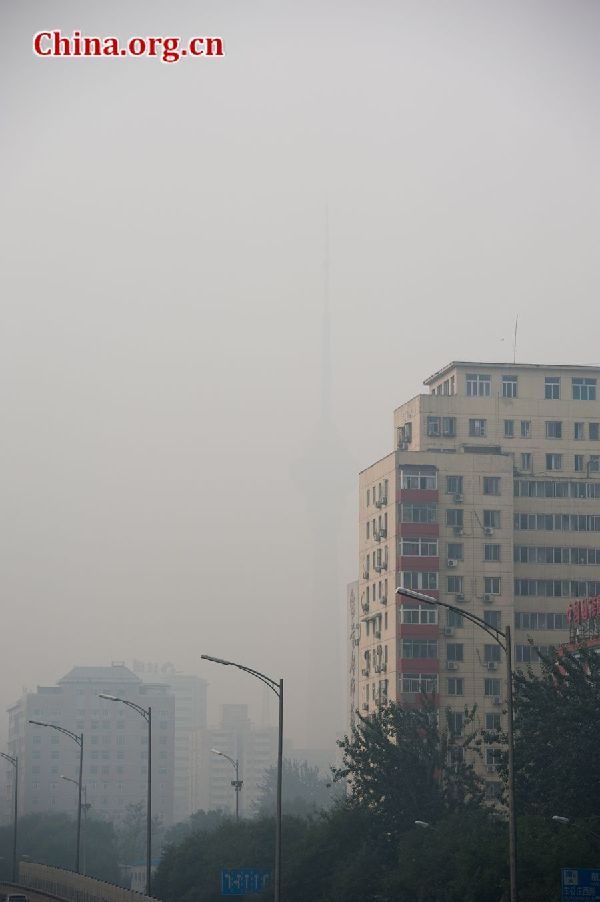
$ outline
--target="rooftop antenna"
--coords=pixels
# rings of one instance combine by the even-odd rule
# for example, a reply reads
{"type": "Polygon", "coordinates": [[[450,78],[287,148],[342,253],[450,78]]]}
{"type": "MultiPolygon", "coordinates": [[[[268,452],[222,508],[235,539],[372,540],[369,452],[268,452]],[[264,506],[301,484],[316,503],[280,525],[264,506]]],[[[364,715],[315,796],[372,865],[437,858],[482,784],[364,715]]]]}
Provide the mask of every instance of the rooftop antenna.
{"type": "Polygon", "coordinates": [[[515,320],[514,336],[513,345],[513,363],[516,363],[517,340],[518,324],[518,315],[517,313],[515,320]]]}

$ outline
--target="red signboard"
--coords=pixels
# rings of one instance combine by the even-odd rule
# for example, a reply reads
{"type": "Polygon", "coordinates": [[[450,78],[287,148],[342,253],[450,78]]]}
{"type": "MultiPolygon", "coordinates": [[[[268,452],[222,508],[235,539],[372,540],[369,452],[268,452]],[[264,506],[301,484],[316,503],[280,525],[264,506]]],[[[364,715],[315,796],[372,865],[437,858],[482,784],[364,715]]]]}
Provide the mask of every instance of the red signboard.
{"type": "Polygon", "coordinates": [[[588,621],[600,616],[600,596],[571,601],[566,611],[567,621],[570,624],[577,624],[588,621]]]}

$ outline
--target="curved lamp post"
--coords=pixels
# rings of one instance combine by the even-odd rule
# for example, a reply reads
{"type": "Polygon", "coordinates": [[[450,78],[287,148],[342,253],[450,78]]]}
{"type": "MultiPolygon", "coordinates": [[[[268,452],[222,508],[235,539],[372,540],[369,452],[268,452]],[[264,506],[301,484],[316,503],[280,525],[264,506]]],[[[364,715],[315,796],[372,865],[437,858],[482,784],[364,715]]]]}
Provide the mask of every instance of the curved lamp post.
{"type": "Polygon", "coordinates": [[[210,751],[214,754],[224,758],[231,763],[235,770],[235,780],[231,781],[235,791],[235,809],[236,821],[239,820],[239,794],[244,781],[239,781],[239,760],[233,758],[219,750],[212,748],[210,751]]]}
{"type": "Polygon", "coordinates": [[[147,770],[147,804],[146,847],[146,895],[151,896],[151,842],[152,820],[152,809],[151,800],[152,790],[151,767],[152,760],[151,755],[152,723],[151,710],[150,706],[146,709],[139,705],[126,699],[102,693],[98,697],[108,700],[122,703],[138,713],[141,717],[145,719],[148,725],[148,747],[147,770]]]}
{"type": "Polygon", "coordinates": [[[255,677],[265,684],[278,698],[279,702],[277,778],[275,854],[274,897],[274,902],[280,902],[281,892],[281,837],[282,815],[282,774],[283,752],[283,708],[284,688],[283,679],[277,681],[258,671],[235,662],[230,661],[203,654],[202,659],[226,666],[232,666],[255,677]]]}
{"type": "Polygon", "coordinates": [[[598,841],[600,841],[600,835],[599,835],[584,827],[582,827],[576,823],[570,818],[562,816],[554,815],[551,819],[556,823],[564,825],[568,825],[573,827],[583,833],[592,837],[598,841]]]}
{"type": "Polygon", "coordinates": [[[10,763],[14,769],[14,802],[13,825],[12,869],[12,882],[17,884],[17,834],[18,812],[18,781],[19,775],[18,760],[18,756],[12,756],[5,753],[0,753],[0,756],[10,763]]]}
{"type": "Polygon", "coordinates": [[[517,851],[515,794],[514,779],[514,741],[513,728],[514,724],[512,656],[511,633],[510,625],[506,625],[504,631],[489,625],[481,618],[463,609],[438,600],[426,594],[409,589],[401,587],[396,589],[396,594],[447,609],[457,613],[486,632],[504,650],[506,658],[507,704],[508,723],[507,732],[508,756],[508,797],[509,819],[509,862],[510,884],[510,902],[518,902],[517,881],[517,851]]]}
{"type": "Polygon", "coordinates": [[[83,733],[77,734],[69,730],[55,724],[43,722],[39,722],[34,720],[29,720],[29,724],[51,728],[67,736],[79,745],[79,764],[78,793],[77,832],[75,867],[75,872],[80,874],[81,825],[82,795],[83,752],[83,733]]]}

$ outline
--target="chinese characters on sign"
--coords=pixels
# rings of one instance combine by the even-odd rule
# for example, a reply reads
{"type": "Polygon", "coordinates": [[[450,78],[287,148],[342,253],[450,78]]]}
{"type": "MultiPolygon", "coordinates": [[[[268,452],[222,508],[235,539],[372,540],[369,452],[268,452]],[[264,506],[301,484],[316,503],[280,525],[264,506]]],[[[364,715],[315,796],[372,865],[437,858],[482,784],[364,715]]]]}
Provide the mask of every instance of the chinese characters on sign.
{"type": "Polygon", "coordinates": [[[261,893],[268,886],[272,872],[269,871],[251,868],[242,868],[240,869],[229,869],[221,871],[221,895],[240,895],[261,893]]]}

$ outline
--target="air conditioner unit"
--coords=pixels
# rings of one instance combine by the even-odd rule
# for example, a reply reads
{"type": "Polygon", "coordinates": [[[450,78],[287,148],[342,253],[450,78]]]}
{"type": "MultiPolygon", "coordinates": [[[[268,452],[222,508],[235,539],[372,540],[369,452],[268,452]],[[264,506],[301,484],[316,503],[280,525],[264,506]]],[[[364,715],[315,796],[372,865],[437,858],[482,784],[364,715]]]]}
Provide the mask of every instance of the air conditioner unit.
{"type": "Polygon", "coordinates": [[[497,662],[491,661],[487,663],[487,669],[490,671],[496,671],[497,669],[497,662]]]}
{"type": "Polygon", "coordinates": [[[387,672],[387,663],[383,662],[380,666],[380,671],[383,672],[387,672]]]}
{"type": "Polygon", "coordinates": [[[464,535],[464,531],[463,527],[459,526],[454,526],[453,529],[454,534],[458,536],[462,536],[464,535]]]}
{"type": "Polygon", "coordinates": [[[455,595],[455,600],[459,602],[461,602],[465,600],[465,596],[463,593],[459,593],[455,595]]]}
{"type": "Polygon", "coordinates": [[[487,772],[490,773],[495,773],[496,771],[496,766],[492,764],[488,764],[486,768],[487,772]]]}
{"type": "Polygon", "coordinates": [[[454,634],[454,628],[452,627],[444,627],[443,630],[443,635],[446,636],[453,636],[454,634]]]}
{"type": "Polygon", "coordinates": [[[364,580],[369,580],[370,578],[370,571],[368,570],[364,570],[362,575],[364,580]]]}
{"type": "Polygon", "coordinates": [[[368,703],[363,703],[362,707],[362,711],[363,710],[368,712],[369,711],[369,707],[368,703]]]}
{"type": "Polygon", "coordinates": [[[484,593],[483,598],[484,603],[492,603],[493,601],[493,596],[490,594],[485,594],[484,593]]]}
{"type": "Polygon", "coordinates": [[[387,528],[383,527],[379,530],[379,537],[382,538],[386,538],[387,536],[387,528]]]}
{"type": "Polygon", "coordinates": [[[489,527],[484,527],[484,534],[487,536],[491,536],[495,533],[494,532],[493,528],[489,527]]]}
{"type": "Polygon", "coordinates": [[[462,503],[464,500],[463,494],[457,493],[453,495],[453,501],[456,503],[462,503]]]}
{"type": "Polygon", "coordinates": [[[458,664],[454,661],[447,661],[446,664],[446,670],[450,671],[454,671],[458,669],[458,664]]]}
{"type": "Polygon", "coordinates": [[[383,595],[379,600],[382,605],[387,605],[387,596],[385,595],[383,595]]]}
{"type": "Polygon", "coordinates": [[[379,631],[375,631],[374,634],[375,638],[380,639],[381,637],[381,630],[377,630],[379,631]]]}
{"type": "Polygon", "coordinates": [[[382,563],[378,563],[374,565],[374,568],[375,572],[380,573],[383,568],[383,564],[382,563]]]}
{"type": "Polygon", "coordinates": [[[493,700],[494,705],[498,706],[502,705],[502,700],[500,696],[496,696],[493,700]]]}
{"type": "Polygon", "coordinates": [[[455,568],[457,565],[457,561],[454,559],[448,559],[447,562],[447,567],[450,568],[455,568]]]}
{"type": "Polygon", "coordinates": [[[375,541],[379,541],[380,539],[380,532],[376,529],[374,529],[373,532],[373,538],[375,541]]]}
{"type": "Polygon", "coordinates": [[[367,677],[369,676],[369,670],[365,668],[361,670],[361,675],[367,677]]]}

